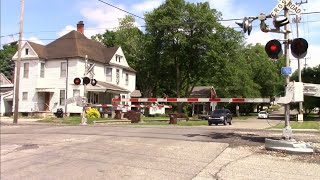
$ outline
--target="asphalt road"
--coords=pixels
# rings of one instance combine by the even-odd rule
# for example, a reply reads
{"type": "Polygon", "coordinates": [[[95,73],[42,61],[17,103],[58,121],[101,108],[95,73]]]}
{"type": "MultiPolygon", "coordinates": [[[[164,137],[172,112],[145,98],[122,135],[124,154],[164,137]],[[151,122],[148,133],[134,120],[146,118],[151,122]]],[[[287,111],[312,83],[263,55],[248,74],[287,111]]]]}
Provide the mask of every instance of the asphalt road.
{"type": "MultiPolygon", "coordinates": [[[[281,137],[281,131],[255,129],[235,128],[231,126],[218,126],[188,127],[166,126],[74,126],[34,125],[1,125],[1,179],[127,179],[320,179],[320,159],[318,154],[299,156],[265,151],[263,147],[265,137],[281,137]]],[[[293,132],[296,139],[320,143],[320,131],[304,132],[293,132]]]]}

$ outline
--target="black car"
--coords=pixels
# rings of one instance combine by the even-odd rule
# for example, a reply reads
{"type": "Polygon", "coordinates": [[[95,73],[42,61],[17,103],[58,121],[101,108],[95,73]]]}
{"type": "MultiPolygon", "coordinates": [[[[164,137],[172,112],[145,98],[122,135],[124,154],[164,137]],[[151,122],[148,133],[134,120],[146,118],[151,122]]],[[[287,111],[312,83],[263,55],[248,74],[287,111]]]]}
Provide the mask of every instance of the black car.
{"type": "Polygon", "coordinates": [[[209,126],[213,124],[218,125],[220,123],[224,123],[222,124],[227,125],[228,122],[230,126],[232,123],[232,114],[229,109],[217,109],[215,110],[214,110],[208,119],[208,124],[209,126]]]}

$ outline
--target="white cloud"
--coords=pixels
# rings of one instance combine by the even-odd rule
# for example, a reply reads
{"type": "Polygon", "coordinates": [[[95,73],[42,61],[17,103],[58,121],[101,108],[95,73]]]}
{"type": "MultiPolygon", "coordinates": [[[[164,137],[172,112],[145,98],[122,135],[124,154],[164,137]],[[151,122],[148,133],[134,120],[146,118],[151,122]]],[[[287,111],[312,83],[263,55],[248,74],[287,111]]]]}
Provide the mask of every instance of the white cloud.
{"type": "Polygon", "coordinates": [[[247,38],[246,39],[247,44],[251,44],[255,45],[256,43],[265,44],[270,40],[275,38],[271,36],[273,35],[269,33],[265,33],[261,31],[252,31],[250,35],[251,36],[246,35],[247,38]]]}
{"type": "Polygon", "coordinates": [[[1,50],[3,46],[10,43],[18,40],[18,38],[13,37],[15,36],[9,37],[11,36],[4,36],[6,37],[1,37],[1,43],[0,48],[1,50]]]}
{"type": "MultiPolygon", "coordinates": [[[[119,18],[123,18],[123,17],[128,14],[124,12],[104,4],[103,4],[99,2],[92,4],[83,6],[80,10],[82,16],[86,18],[91,24],[95,24],[97,28],[102,28],[111,29],[119,26],[119,18]]],[[[125,10],[127,8],[123,5],[119,4],[112,4],[115,6],[125,10]]]]}
{"type": "Polygon", "coordinates": [[[308,54],[306,56],[306,63],[308,67],[312,67],[316,66],[320,64],[320,58],[319,54],[320,50],[320,45],[313,45],[309,46],[308,50],[308,54]]]}
{"type": "Polygon", "coordinates": [[[29,41],[39,44],[44,45],[44,41],[43,43],[38,37],[33,36],[28,38],[27,37],[27,41],[29,41]]]}
{"type": "Polygon", "coordinates": [[[73,30],[76,30],[76,28],[71,25],[67,25],[64,29],[58,32],[57,33],[58,36],[60,37],[68,33],[73,30]]]}
{"type": "MultiPolygon", "coordinates": [[[[246,16],[250,16],[247,11],[244,11],[244,10],[240,8],[236,8],[238,7],[234,5],[237,3],[240,3],[235,1],[237,0],[209,0],[210,7],[215,9],[222,13],[222,17],[223,19],[238,18],[242,18],[246,16]]],[[[233,27],[237,26],[234,21],[222,21],[221,24],[225,25],[223,26],[228,26],[233,27]]]]}
{"type": "MultiPolygon", "coordinates": [[[[319,55],[320,49],[320,45],[313,45],[308,48],[308,52],[305,58],[300,59],[300,61],[301,69],[305,67],[314,67],[320,65],[320,60],[319,55]]],[[[295,58],[290,54],[290,57],[291,63],[290,65],[292,68],[294,72],[297,68],[298,70],[298,60],[295,58]]]]}
{"type": "Polygon", "coordinates": [[[146,12],[151,11],[156,8],[160,6],[163,2],[163,0],[148,0],[144,1],[138,4],[134,4],[132,7],[135,12],[142,12],[142,13],[146,12]]]}

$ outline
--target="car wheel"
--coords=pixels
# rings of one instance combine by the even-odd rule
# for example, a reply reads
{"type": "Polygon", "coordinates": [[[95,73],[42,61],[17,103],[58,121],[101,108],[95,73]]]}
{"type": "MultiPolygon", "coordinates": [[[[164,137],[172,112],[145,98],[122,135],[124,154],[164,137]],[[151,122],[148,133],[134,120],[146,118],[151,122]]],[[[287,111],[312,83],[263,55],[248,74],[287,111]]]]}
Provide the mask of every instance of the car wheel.
{"type": "Polygon", "coordinates": [[[211,126],[213,124],[210,122],[208,122],[208,125],[211,126]]]}
{"type": "Polygon", "coordinates": [[[227,120],[225,118],[223,124],[226,125],[227,125],[227,120]]]}

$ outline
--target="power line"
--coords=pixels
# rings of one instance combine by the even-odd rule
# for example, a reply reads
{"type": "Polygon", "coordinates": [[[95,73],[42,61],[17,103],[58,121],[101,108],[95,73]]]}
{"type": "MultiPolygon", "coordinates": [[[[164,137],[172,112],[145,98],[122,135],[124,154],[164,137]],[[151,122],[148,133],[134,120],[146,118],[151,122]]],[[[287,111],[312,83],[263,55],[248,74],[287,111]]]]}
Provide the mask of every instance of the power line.
{"type": "MultiPolygon", "coordinates": [[[[153,27],[160,26],[170,26],[187,24],[204,23],[210,23],[207,21],[192,21],[194,22],[178,23],[159,24],[149,25],[150,26],[155,26],[153,27]]],[[[24,34],[29,33],[29,34],[34,33],[54,33],[62,31],[60,30],[44,30],[42,31],[24,32],[24,34]]],[[[225,22],[232,21],[243,20],[243,18],[231,18],[229,19],[219,19],[216,21],[225,22]]],[[[119,27],[104,28],[102,27],[100,28],[86,28],[86,30],[97,30],[101,29],[110,30],[114,30],[119,27]]],[[[320,22],[320,20],[309,20],[305,21],[300,22],[302,23],[311,23],[320,22]]],[[[307,15],[310,14],[320,14],[320,11],[314,11],[316,12],[312,12],[300,13],[303,14],[307,15]]],[[[1,36],[1,38],[16,35],[20,33],[12,33],[14,34],[10,34],[1,36]]],[[[139,28],[144,28],[148,26],[146,25],[142,25],[140,26],[135,26],[139,28]]],[[[101,0],[97,0],[107,4],[107,5],[114,6],[101,0]]],[[[131,13],[124,10],[125,12],[137,17],[137,15],[135,15],[131,13]]],[[[240,28],[238,27],[229,27],[232,28],[240,28]]],[[[289,14],[292,15],[296,15],[294,14],[289,14]]],[[[252,26],[255,27],[259,27],[257,26],[252,26]]],[[[118,7],[113,6],[116,8],[118,7]]],[[[118,8],[121,10],[123,9],[118,8]]],[[[140,19],[141,17],[138,16],[140,19]]],[[[143,17],[142,19],[144,19],[143,17]]],[[[52,40],[51,38],[50,40],[52,40]]]]}
{"type": "Polygon", "coordinates": [[[4,35],[0,36],[1,38],[15,35],[20,34],[18,33],[14,33],[12,34],[4,35]]]}
{"type": "Polygon", "coordinates": [[[101,0],[97,0],[99,1],[110,6],[119,10],[127,13],[134,16],[139,18],[145,20],[144,18],[134,14],[122,9],[111,4],[101,0]]]}
{"type": "MultiPolygon", "coordinates": [[[[313,12],[312,12],[300,13],[304,15],[313,14],[320,14],[320,11],[315,11],[313,12]]],[[[296,15],[294,14],[289,14],[292,15],[296,15]]]]}

